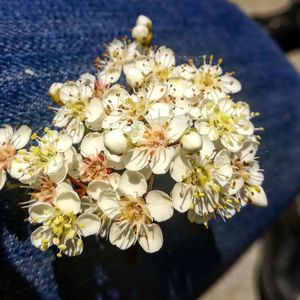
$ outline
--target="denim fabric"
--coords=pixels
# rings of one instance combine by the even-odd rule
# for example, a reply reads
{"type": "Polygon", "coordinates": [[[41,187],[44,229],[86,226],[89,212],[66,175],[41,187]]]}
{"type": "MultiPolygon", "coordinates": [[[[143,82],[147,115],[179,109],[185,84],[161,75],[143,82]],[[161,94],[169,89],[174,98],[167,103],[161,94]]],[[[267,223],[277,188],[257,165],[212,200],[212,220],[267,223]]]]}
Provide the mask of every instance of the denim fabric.
{"type": "MultiPolygon", "coordinates": [[[[241,213],[225,223],[219,219],[211,222],[209,229],[189,223],[184,215],[176,213],[173,219],[162,224],[165,240],[162,251],[151,255],[143,253],[138,246],[123,252],[103,241],[90,238],[86,240],[84,253],[80,257],[57,259],[52,251],[42,252],[31,246],[29,238],[32,228],[23,221],[27,214],[16,205],[25,192],[15,191],[0,192],[1,225],[0,230],[0,281],[1,299],[185,299],[194,299],[225,271],[262,232],[274,221],[293,198],[300,188],[300,101],[300,78],[288,63],[281,52],[257,26],[234,7],[221,0],[163,0],[135,0],[117,1],[93,0],[89,1],[69,0],[1,0],[0,5],[0,123],[27,124],[38,130],[52,119],[47,107],[51,102],[46,93],[51,82],[77,78],[80,73],[93,70],[91,62],[101,50],[101,44],[111,41],[113,37],[122,37],[133,25],[137,16],[141,13],[148,15],[154,22],[155,43],[168,45],[176,51],[180,59],[211,53],[218,57],[223,57],[225,71],[235,70],[237,76],[243,84],[243,91],[234,98],[248,101],[254,111],[260,111],[262,116],[254,120],[258,127],[265,127],[260,154],[266,178],[264,185],[270,202],[267,208],[245,207],[241,213]],[[35,75],[31,77],[24,74],[26,68],[34,69],[35,75]]],[[[161,176],[156,184],[169,192],[172,182],[161,176]]]]}

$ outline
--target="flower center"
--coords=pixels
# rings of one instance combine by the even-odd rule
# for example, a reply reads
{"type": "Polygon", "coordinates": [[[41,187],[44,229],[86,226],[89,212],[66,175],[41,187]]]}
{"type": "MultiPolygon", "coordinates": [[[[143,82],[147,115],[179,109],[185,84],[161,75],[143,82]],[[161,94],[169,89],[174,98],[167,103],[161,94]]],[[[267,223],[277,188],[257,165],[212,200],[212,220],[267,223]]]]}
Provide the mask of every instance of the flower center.
{"type": "Polygon", "coordinates": [[[143,147],[150,150],[152,149],[165,148],[168,146],[169,142],[165,132],[164,128],[158,127],[156,128],[147,128],[144,133],[144,137],[143,142],[139,143],[138,147],[143,147]]]}
{"type": "Polygon", "coordinates": [[[199,72],[196,77],[195,81],[198,85],[200,89],[201,90],[205,91],[206,89],[210,89],[219,87],[217,77],[213,76],[210,72],[199,72]]]}
{"type": "Polygon", "coordinates": [[[76,118],[80,120],[80,121],[84,121],[85,119],[85,111],[86,107],[88,104],[88,102],[86,101],[78,100],[80,101],[72,102],[67,102],[65,105],[71,112],[74,118],[76,118]]]}
{"type": "Polygon", "coordinates": [[[138,102],[137,101],[133,101],[131,98],[127,98],[123,105],[121,105],[121,108],[127,112],[131,117],[138,118],[146,113],[147,107],[146,102],[144,98],[140,98],[138,102]]]}
{"type": "Polygon", "coordinates": [[[165,68],[160,65],[161,64],[156,64],[154,68],[153,73],[154,77],[158,79],[159,81],[163,82],[167,80],[169,76],[173,69],[173,67],[165,68]]]}
{"type": "Polygon", "coordinates": [[[12,158],[13,158],[16,153],[16,149],[9,143],[5,143],[4,145],[0,146],[0,170],[2,169],[6,169],[8,165],[8,164],[12,158]]]}
{"type": "Polygon", "coordinates": [[[80,176],[82,181],[85,182],[89,182],[96,179],[102,179],[106,177],[110,174],[111,170],[112,169],[107,166],[107,162],[105,157],[101,152],[98,156],[94,157],[86,157],[83,161],[83,172],[81,176],[80,176]]]}
{"type": "Polygon", "coordinates": [[[56,183],[53,182],[46,177],[42,177],[41,185],[40,186],[39,190],[36,191],[32,193],[32,198],[37,200],[40,201],[46,202],[53,203],[54,200],[56,195],[56,183]]]}
{"type": "Polygon", "coordinates": [[[238,122],[238,120],[233,118],[229,115],[224,112],[219,110],[220,109],[216,107],[214,110],[214,114],[210,117],[208,121],[209,125],[215,128],[220,136],[221,136],[225,133],[236,133],[236,129],[234,125],[238,122]]]}
{"type": "Polygon", "coordinates": [[[121,221],[125,219],[131,223],[133,227],[140,227],[140,224],[150,224],[152,220],[152,219],[146,207],[145,202],[143,198],[135,198],[127,195],[125,196],[121,196],[120,200],[123,208],[121,215],[119,217],[119,221],[121,221]]]}

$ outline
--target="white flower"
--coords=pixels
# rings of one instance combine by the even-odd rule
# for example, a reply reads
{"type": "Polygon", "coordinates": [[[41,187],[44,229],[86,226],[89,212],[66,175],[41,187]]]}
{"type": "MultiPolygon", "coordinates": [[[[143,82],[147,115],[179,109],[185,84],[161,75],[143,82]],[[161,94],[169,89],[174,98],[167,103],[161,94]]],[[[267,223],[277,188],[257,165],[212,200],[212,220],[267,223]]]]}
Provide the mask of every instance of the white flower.
{"type": "Polygon", "coordinates": [[[170,106],[164,103],[156,103],[151,108],[145,118],[149,123],[145,128],[143,135],[133,146],[133,148],[129,150],[124,158],[125,165],[128,170],[136,171],[140,170],[149,165],[151,167],[153,174],[163,174],[167,172],[174,155],[179,140],[182,135],[189,126],[189,119],[185,116],[172,116],[170,106]]]}
{"type": "Polygon", "coordinates": [[[163,85],[156,85],[152,86],[147,89],[139,90],[138,92],[131,95],[122,87],[118,85],[114,85],[104,95],[102,100],[107,112],[107,116],[103,119],[102,126],[105,129],[115,129],[122,130],[134,142],[143,136],[144,129],[144,125],[143,121],[146,115],[154,103],[159,101],[167,94],[167,87],[163,85]]]}
{"type": "Polygon", "coordinates": [[[12,160],[8,170],[9,174],[23,183],[28,184],[35,182],[40,175],[48,175],[51,180],[58,183],[63,181],[65,179],[68,169],[68,165],[64,158],[64,152],[71,148],[72,144],[72,140],[70,136],[61,132],[52,131],[45,127],[46,134],[41,138],[34,134],[33,134],[32,138],[37,141],[38,145],[30,147],[29,151],[25,150],[19,150],[18,153],[13,160],[12,160]]]}
{"type": "Polygon", "coordinates": [[[254,127],[250,120],[250,113],[240,113],[241,110],[246,111],[245,107],[249,107],[246,104],[241,102],[235,103],[231,100],[227,98],[223,98],[218,100],[216,103],[210,100],[204,100],[201,104],[200,108],[201,114],[201,118],[195,122],[195,127],[201,135],[207,135],[213,141],[219,140],[225,148],[233,152],[237,152],[241,150],[245,141],[253,135],[254,127]]]}
{"type": "Polygon", "coordinates": [[[222,204],[223,193],[226,193],[226,188],[231,178],[233,171],[230,162],[230,153],[226,149],[222,150],[216,154],[214,154],[213,148],[208,139],[204,138],[203,141],[205,145],[198,155],[189,156],[181,150],[174,159],[171,165],[170,172],[173,179],[178,182],[175,185],[171,193],[171,196],[173,200],[174,208],[180,212],[184,212],[191,210],[203,220],[203,222],[207,222],[209,218],[213,217],[222,204]]]}
{"type": "Polygon", "coordinates": [[[105,116],[105,111],[102,102],[99,98],[99,90],[101,95],[105,89],[95,78],[94,76],[88,73],[84,73],[76,82],[69,81],[61,85],[53,87],[51,85],[49,93],[51,94],[51,87],[54,94],[59,100],[61,107],[57,110],[56,115],[53,120],[53,125],[61,128],[66,126],[66,131],[72,138],[74,143],[78,143],[82,140],[84,133],[84,123],[90,130],[97,130],[101,129],[102,120],[105,116]]]}
{"type": "Polygon", "coordinates": [[[238,80],[237,80],[231,76],[231,73],[226,73],[222,76],[222,70],[220,66],[220,63],[216,65],[212,65],[212,55],[208,64],[207,64],[204,56],[204,64],[198,68],[192,63],[190,64],[185,64],[177,67],[176,72],[182,77],[189,80],[193,83],[184,93],[185,97],[190,98],[197,98],[198,100],[207,99],[217,100],[220,98],[224,98],[227,94],[236,93],[241,90],[241,86],[238,80]]]}
{"type": "Polygon", "coordinates": [[[161,247],[163,243],[163,238],[161,230],[158,225],[153,223],[153,221],[162,222],[172,217],[173,213],[172,201],[168,195],[160,191],[150,191],[147,195],[147,183],[144,175],[139,172],[125,171],[122,176],[118,176],[111,180],[111,184],[99,181],[90,184],[88,190],[98,201],[99,206],[105,215],[113,221],[109,234],[109,241],[121,249],[127,249],[138,241],[141,246],[145,251],[150,253],[158,251],[161,247]]]}
{"type": "Polygon", "coordinates": [[[258,146],[257,143],[251,142],[247,142],[243,147],[241,151],[233,155],[232,160],[232,164],[234,172],[229,186],[228,193],[239,199],[239,200],[242,205],[246,203],[261,206],[267,206],[267,198],[263,188],[262,189],[261,185],[264,179],[264,176],[255,156],[257,151],[258,146]]]}
{"type": "Polygon", "coordinates": [[[23,124],[19,129],[15,130],[10,126],[7,125],[0,129],[0,190],[2,189],[6,181],[7,176],[6,171],[9,167],[11,160],[16,156],[17,150],[21,149],[27,144],[30,139],[31,133],[31,129],[23,124]]]}
{"type": "Polygon", "coordinates": [[[83,247],[81,236],[88,236],[97,234],[100,230],[101,224],[99,217],[97,215],[87,212],[77,216],[80,211],[81,202],[77,194],[73,191],[66,191],[61,193],[56,197],[54,205],[44,202],[37,202],[29,207],[30,222],[34,224],[43,224],[31,233],[31,241],[34,246],[44,251],[48,249],[50,246],[55,245],[59,250],[58,257],[63,253],[69,256],[75,256],[81,254],[83,247]]]}
{"type": "Polygon", "coordinates": [[[150,51],[149,55],[145,56],[140,56],[131,64],[124,69],[124,72],[128,83],[129,83],[133,86],[137,86],[141,85],[144,81],[165,82],[169,78],[170,78],[174,69],[175,63],[175,56],[174,52],[170,49],[163,46],[154,51],[150,51]],[[144,79],[137,82],[137,78],[144,79]],[[135,78],[130,78],[133,74],[135,78]],[[132,69],[136,70],[134,73],[132,69]]]}
{"type": "Polygon", "coordinates": [[[102,82],[106,84],[110,84],[116,82],[120,78],[122,71],[124,65],[131,63],[134,59],[140,55],[140,53],[137,48],[137,43],[133,42],[128,44],[127,41],[121,41],[115,38],[111,43],[106,46],[106,51],[105,55],[107,59],[100,61],[100,64],[103,65],[103,69],[98,73],[98,79],[102,82]]]}

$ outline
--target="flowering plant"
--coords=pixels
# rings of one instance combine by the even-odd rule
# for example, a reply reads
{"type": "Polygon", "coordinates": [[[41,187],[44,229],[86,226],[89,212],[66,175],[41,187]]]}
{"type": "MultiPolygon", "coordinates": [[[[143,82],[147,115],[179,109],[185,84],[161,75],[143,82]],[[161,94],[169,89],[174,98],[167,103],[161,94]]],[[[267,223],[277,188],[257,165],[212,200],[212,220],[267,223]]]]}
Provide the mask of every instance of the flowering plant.
{"type": "Polygon", "coordinates": [[[267,199],[262,187],[263,177],[256,154],[261,138],[253,133],[261,128],[254,128],[251,119],[259,114],[251,112],[247,102],[233,102],[232,95],[240,91],[241,85],[232,73],[224,73],[221,67],[221,58],[215,65],[212,56],[203,58],[203,64],[199,66],[191,59],[184,64],[176,65],[174,52],[165,46],[157,47],[152,46],[152,21],[144,16],[139,16],[132,32],[133,41],[115,39],[108,45],[102,59],[96,59],[97,75],[85,73],[78,80],[51,84],[49,94],[58,107],[52,107],[54,116],[51,128],[46,127],[43,134],[32,133],[30,128],[24,125],[15,130],[9,124],[0,129],[0,189],[4,186],[8,174],[30,188],[30,199],[22,203],[29,211],[28,221],[37,227],[31,234],[31,243],[43,251],[52,246],[58,247],[58,256],[66,255],[71,256],[79,255],[83,250],[83,237],[99,235],[121,249],[126,249],[138,242],[145,251],[151,253],[159,250],[163,243],[163,233],[158,223],[171,219],[174,209],[181,213],[187,212],[189,221],[207,226],[208,221],[218,215],[225,219],[231,217],[248,203],[261,206],[267,205],[267,199]],[[153,190],[154,175],[169,173],[175,183],[170,195],[160,190],[153,190]],[[126,80],[126,87],[116,82],[126,80]]]}

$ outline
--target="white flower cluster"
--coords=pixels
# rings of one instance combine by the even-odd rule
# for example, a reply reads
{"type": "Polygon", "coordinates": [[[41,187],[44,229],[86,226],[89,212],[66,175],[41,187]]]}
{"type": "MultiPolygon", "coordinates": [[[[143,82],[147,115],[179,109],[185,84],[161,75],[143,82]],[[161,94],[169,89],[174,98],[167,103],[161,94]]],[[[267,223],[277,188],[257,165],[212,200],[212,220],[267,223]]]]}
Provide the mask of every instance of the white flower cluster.
{"type": "Polygon", "coordinates": [[[0,129],[0,189],[4,185],[7,173],[31,189],[29,201],[22,203],[28,210],[30,223],[38,226],[31,235],[32,244],[44,251],[54,244],[59,249],[58,256],[65,254],[71,256],[80,254],[83,249],[82,237],[97,235],[106,238],[114,245],[122,249],[126,249],[138,242],[145,251],[151,253],[159,250],[163,243],[163,233],[158,223],[171,219],[175,208],[179,213],[187,212],[189,221],[206,225],[209,220],[219,215],[224,219],[232,217],[243,205],[249,203],[261,206],[267,205],[267,199],[262,187],[263,175],[256,156],[259,140],[251,120],[258,113],[252,113],[245,102],[233,102],[231,95],[240,91],[242,85],[229,73],[223,73],[220,60],[215,65],[212,57],[203,57],[203,64],[198,66],[191,60],[184,64],[176,65],[175,53],[165,46],[157,47],[152,46],[152,21],[141,15],[132,31],[133,42],[115,39],[107,45],[103,59],[98,59],[97,64],[100,69],[97,75],[84,74],[76,81],[52,84],[48,93],[58,107],[52,109],[55,114],[52,124],[54,129],[45,128],[42,137],[32,132],[26,125],[15,131],[8,125],[0,129]],[[170,195],[153,188],[154,175],[169,174],[176,181],[170,195]],[[120,78],[127,81],[127,88],[117,83],[120,78]],[[22,150],[31,139],[30,146],[22,150]]]}

